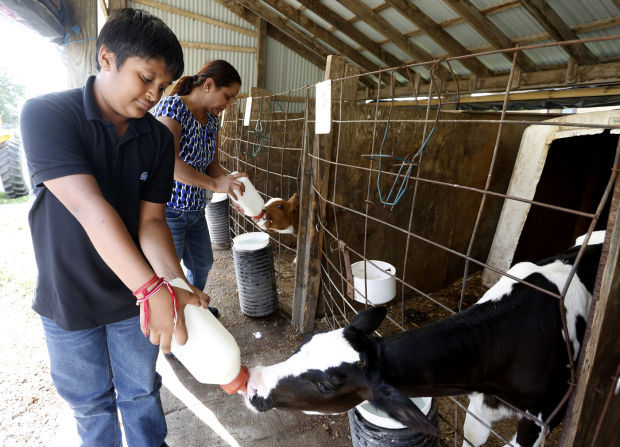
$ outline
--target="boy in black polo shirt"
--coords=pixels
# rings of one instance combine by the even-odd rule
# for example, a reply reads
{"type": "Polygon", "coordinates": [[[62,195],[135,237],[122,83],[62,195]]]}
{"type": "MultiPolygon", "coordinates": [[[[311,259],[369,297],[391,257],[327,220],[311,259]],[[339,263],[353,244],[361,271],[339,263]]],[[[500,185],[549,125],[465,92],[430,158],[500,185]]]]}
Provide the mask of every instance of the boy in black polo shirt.
{"type": "Polygon", "coordinates": [[[126,439],[131,447],[164,445],[167,431],[159,396],[161,379],[154,369],[159,345],[163,352],[169,352],[172,332],[182,344],[188,338],[182,316],[185,303],[208,305],[209,297],[196,289],[194,294],[169,287],[166,282],[178,277],[185,279],[177,258],[164,210],[171,191],[174,165],[174,145],[171,133],[147,112],[159,100],[164,89],[183,72],[183,56],[180,44],[170,29],[159,19],[144,11],[125,9],[109,18],[97,39],[98,74],[88,79],[84,87],[31,99],[24,105],[21,116],[23,142],[35,192],[35,198],[29,217],[38,273],[33,309],[41,315],[49,353],[51,374],[58,392],[74,410],[79,435],[85,445],[121,446],[121,434],[116,408],[121,411],[126,439]],[[175,328],[175,317],[177,310],[179,318],[175,328]]]}

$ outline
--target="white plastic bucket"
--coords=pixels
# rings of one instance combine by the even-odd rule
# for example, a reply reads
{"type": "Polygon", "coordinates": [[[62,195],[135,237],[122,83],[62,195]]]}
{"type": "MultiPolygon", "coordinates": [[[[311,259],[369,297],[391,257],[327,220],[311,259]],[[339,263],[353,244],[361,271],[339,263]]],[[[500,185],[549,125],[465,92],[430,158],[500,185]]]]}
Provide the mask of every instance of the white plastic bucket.
{"type": "Polygon", "coordinates": [[[392,265],[386,262],[377,260],[361,261],[352,264],[351,269],[355,288],[354,299],[359,302],[366,303],[364,295],[367,289],[367,299],[371,304],[376,305],[385,303],[393,299],[396,295],[396,281],[393,276],[396,272],[396,268],[392,265]],[[366,290],[365,281],[368,285],[366,290]]]}
{"type": "MultiPolygon", "coordinates": [[[[386,413],[376,408],[368,401],[364,401],[356,407],[361,416],[367,421],[380,427],[391,429],[402,429],[407,427],[399,422],[393,419],[386,413]]],[[[432,402],[432,397],[415,397],[410,400],[421,410],[424,415],[428,415],[432,402]]]]}
{"type": "Polygon", "coordinates": [[[259,250],[265,247],[269,244],[269,234],[262,232],[249,232],[238,235],[233,240],[233,247],[237,250],[248,251],[252,251],[259,250]]]}

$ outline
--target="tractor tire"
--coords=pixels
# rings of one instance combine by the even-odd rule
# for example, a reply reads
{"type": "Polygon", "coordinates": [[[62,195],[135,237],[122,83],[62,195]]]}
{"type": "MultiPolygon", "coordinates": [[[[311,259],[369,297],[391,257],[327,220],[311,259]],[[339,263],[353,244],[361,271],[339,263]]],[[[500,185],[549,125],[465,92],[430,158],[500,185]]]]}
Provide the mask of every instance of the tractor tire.
{"type": "Polygon", "coordinates": [[[29,194],[29,189],[24,179],[21,160],[21,146],[18,140],[10,139],[0,143],[0,178],[5,192],[9,198],[18,198],[29,194]]]}

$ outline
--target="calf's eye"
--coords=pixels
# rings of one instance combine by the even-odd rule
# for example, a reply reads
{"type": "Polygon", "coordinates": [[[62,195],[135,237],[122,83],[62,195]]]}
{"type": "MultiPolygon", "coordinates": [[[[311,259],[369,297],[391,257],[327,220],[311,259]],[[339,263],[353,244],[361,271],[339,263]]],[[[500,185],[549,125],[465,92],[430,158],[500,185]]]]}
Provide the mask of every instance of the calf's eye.
{"type": "Polygon", "coordinates": [[[278,204],[280,205],[277,205],[277,208],[282,210],[284,207],[282,204],[278,204]]]}

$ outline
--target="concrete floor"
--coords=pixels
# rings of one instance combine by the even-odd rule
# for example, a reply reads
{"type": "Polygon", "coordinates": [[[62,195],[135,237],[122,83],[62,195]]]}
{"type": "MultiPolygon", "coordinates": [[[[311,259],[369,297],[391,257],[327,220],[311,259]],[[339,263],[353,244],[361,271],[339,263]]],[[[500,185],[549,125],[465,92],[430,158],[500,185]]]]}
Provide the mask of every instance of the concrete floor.
{"type": "MultiPolygon", "coordinates": [[[[228,395],[219,386],[198,383],[177,360],[159,355],[158,368],[163,378],[162,401],[168,425],[168,436],[166,440],[170,447],[213,446],[281,447],[328,446],[352,446],[347,414],[335,416],[310,416],[302,413],[274,410],[264,413],[256,413],[246,408],[241,395],[228,395]]],[[[206,290],[221,313],[220,321],[233,335],[241,348],[242,362],[249,366],[275,363],[288,357],[297,347],[304,337],[291,326],[289,317],[277,312],[265,318],[249,318],[240,313],[232,255],[230,250],[215,252],[215,261],[206,290]]],[[[205,351],[208,356],[208,346],[205,351]]]]}

